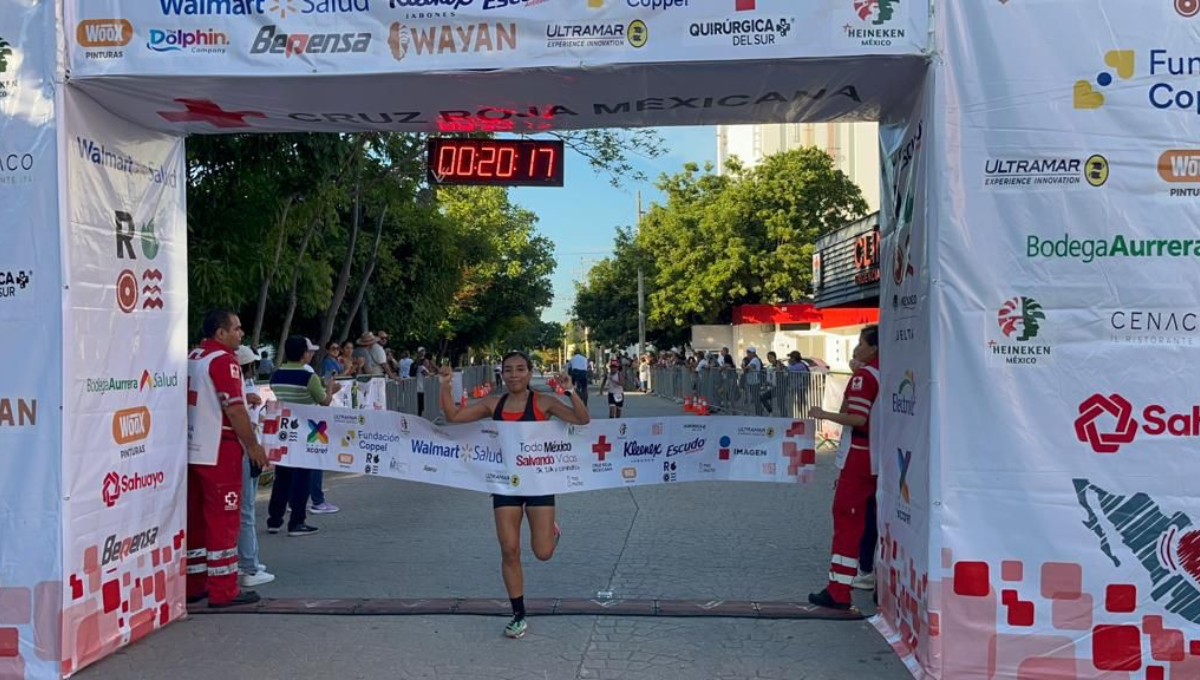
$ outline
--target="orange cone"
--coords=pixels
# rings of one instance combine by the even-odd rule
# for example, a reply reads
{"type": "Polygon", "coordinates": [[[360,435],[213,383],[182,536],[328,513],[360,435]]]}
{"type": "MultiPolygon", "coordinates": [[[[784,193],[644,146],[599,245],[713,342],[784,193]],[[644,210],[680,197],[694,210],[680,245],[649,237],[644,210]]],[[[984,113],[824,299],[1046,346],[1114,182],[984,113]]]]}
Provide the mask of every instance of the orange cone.
{"type": "Polygon", "coordinates": [[[460,400],[460,405],[459,403],[460,408],[465,408],[467,405],[467,393],[465,389],[462,393],[460,400]]]}
{"type": "Polygon", "coordinates": [[[690,395],[685,397],[684,401],[683,406],[685,413],[694,413],[693,400],[690,395]]]}

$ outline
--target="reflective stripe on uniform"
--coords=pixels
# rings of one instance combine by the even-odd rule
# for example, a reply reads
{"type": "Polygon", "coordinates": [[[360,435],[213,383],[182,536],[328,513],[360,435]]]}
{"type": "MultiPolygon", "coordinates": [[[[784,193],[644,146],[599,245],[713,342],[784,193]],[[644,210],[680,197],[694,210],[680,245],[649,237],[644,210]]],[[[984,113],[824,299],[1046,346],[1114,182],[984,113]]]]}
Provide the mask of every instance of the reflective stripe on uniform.
{"type": "Polygon", "coordinates": [[[831,571],[829,573],[829,579],[831,582],[848,585],[852,583],[854,577],[850,575],[841,574],[831,571]]]}
{"type": "Polygon", "coordinates": [[[845,557],[834,553],[831,558],[831,562],[835,565],[857,569],[859,565],[858,559],[845,557]]]}
{"type": "Polygon", "coordinates": [[[207,572],[210,577],[215,576],[224,576],[237,573],[237,565],[225,565],[227,566],[213,567],[208,567],[207,572]]]}
{"type": "Polygon", "coordinates": [[[186,574],[201,574],[206,573],[207,569],[206,565],[202,564],[198,564],[194,565],[186,565],[186,574]]]}
{"type": "Polygon", "coordinates": [[[206,554],[209,561],[217,561],[231,558],[237,556],[237,547],[224,550],[210,551],[206,554]]]}
{"type": "Polygon", "coordinates": [[[188,550],[186,554],[187,559],[205,558],[205,548],[197,548],[199,549],[188,550]]]}

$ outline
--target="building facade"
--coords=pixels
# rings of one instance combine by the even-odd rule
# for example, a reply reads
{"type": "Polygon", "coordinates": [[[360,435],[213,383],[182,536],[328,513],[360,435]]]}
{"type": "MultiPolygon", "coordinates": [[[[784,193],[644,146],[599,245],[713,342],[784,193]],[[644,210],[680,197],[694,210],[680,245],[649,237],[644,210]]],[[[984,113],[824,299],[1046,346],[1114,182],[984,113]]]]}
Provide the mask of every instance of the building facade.
{"type": "Polygon", "coordinates": [[[814,146],[828,152],[837,166],[859,186],[869,207],[868,213],[879,210],[880,194],[880,167],[877,123],[845,122],[722,126],[717,126],[717,162],[723,173],[727,159],[737,157],[748,167],[755,167],[767,156],[793,149],[814,146]]]}

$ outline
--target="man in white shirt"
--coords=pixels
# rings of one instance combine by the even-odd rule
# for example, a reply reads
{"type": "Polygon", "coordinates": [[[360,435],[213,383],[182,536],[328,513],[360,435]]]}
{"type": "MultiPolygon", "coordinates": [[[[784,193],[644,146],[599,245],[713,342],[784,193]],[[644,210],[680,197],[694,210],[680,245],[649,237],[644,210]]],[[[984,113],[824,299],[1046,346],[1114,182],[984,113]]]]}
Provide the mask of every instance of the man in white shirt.
{"type": "Polygon", "coordinates": [[[385,373],[392,378],[396,377],[395,373],[388,360],[387,353],[388,334],[384,331],[380,331],[376,334],[377,342],[369,348],[373,363],[379,367],[381,371],[385,373]]]}
{"type": "Polygon", "coordinates": [[[709,368],[709,364],[706,352],[702,351],[698,351],[696,356],[698,360],[696,367],[696,371],[699,372],[703,371],[709,368]]]}
{"type": "Polygon", "coordinates": [[[588,399],[588,390],[589,360],[581,353],[577,351],[569,360],[569,369],[568,373],[574,383],[577,387],[577,392],[586,407],[588,399]]]}
{"type": "Polygon", "coordinates": [[[747,348],[747,360],[746,371],[759,371],[763,368],[761,360],[757,356],[756,348],[752,346],[747,348]]]}

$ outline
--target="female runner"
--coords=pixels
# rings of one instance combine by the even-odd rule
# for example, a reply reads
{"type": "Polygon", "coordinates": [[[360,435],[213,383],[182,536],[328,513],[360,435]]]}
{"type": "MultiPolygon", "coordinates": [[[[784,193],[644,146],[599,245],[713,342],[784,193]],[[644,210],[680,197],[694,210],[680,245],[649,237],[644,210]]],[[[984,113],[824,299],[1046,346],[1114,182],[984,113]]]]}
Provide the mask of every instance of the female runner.
{"type": "MultiPolygon", "coordinates": [[[[507,389],[507,394],[486,397],[461,409],[454,402],[452,391],[453,370],[447,365],[439,370],[441,408],[450,423],[464,423],[489,418],[499,421],[523,422],[548,420],[551,415],[571,424],[583,425],[590,422],[587,407],[573,390],[571,378],[565,375],[557,377],[571,406],[551,395],[534,393],[529,387],[533,365],[528,356],[520,352],[509,352],[502,361],[502,378],[507,389]]],[[[528,517],[534,555],[541,561],[549,560],[553,554],[560,534],[555,518],[555,496],[509,496],[494,494],[492,498],[497,536],[502,552],[502,575],[512,605],[513,617],[505,629],[505,636],[516,639],[525,635],[527,627],[523,597],[524,587],[520,545],[522,518],[528,517]]]]}

